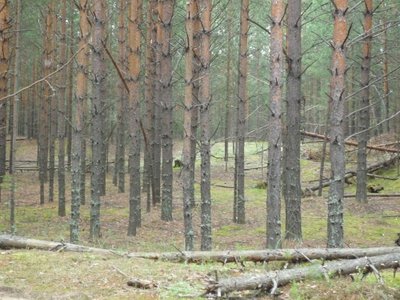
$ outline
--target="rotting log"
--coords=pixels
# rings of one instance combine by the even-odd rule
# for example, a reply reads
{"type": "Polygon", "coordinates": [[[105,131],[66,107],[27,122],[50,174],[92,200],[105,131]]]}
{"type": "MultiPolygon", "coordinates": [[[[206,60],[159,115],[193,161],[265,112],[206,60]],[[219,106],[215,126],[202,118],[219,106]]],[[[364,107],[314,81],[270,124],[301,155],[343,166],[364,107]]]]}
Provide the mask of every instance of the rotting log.
{"type": "MultiPolygon", "coordinates": [[[[400,149],[396,149],[379,146],[375,146],[369,145],[368,144],[367,149],[373,150],[386,152],[393,153],[400,153],[400,149]]],[[[322,135],[310,132],[302,131],[301,133],[306,136],[320,139],[325,140],[323,139],[329,140],[329,137],[327,137],[324,135],[322,135]]],[[[345,141],[345,144],[351,146],[358,147],[358,143],[357,142],[349,141],[345,141]]]]}
{"type": "Polygon", "coordinates": [[[330,278],[341,275],[347,275],[353,273],[357,273],[361,271],[365,274],[372,271],[376,272],[381,269],[393,268],[397,269],[400,265],[400,252],[394,254],[390,254],[372,257],[365,257],[357,259],[330,262],[323,265],[317,264],[305,267],[268,272],[264,274],[243,275],[243,276],[221,279],[219,282],[211,283],[206,287],[206,295],[212,295],[221,296],[233,291],[254,290],[262,289],[271,290],[272,295],[275,292],[278,286],[283,286],[292,282],[296,282],[306,279],[319,278],[323,277],[330,278]]]}
{"type": "Polygon", "coordinates": [[[256,262],[282,261],[297,262],[309,261],[317,259],[327,260],[344,259],[351,259],[366,256],[374,256],[386,254],[400,254],[400,247],[377,247],[375,248],[332,248],[328,249],[320,248],[288,249],[262,250],[223,251],[191,251],[156,253],[131,253],[126,255],[130,258],[141,258],[155,260],[161,260],[191,263],[200,263],[209,261],[225,263],[249,261],[256,262]]]}
{"type": "Polygon", "coordinates": [[[80,252],[89,252],[99,254],[111,254],[116,252],[105,249],[89,247],[75,244],[60,242],[48,241],[32,239],[17,236],[7,235],[0,235],[0,249],[34,249],[59,252],[59,251],[80,252]]]}

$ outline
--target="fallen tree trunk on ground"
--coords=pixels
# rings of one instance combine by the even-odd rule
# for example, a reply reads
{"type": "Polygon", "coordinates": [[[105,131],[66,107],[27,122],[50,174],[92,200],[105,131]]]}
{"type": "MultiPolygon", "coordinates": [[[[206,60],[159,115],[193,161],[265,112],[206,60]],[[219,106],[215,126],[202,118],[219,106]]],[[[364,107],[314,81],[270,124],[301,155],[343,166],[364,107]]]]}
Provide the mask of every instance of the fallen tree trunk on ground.
{"type": "MultiPolygon", "coordinates": [[[[377,146],[367,145],[367,149],[379,151],[394,153],[400,153],[400,150],[398,149],[389,148],[380,146],[377,146]]],[[[323,140],[329,140],[329,137],[327,137],[324,135],[314,133],[310,132],[302,131],[301,133],[306,136],[316,138],[323,140]]],[[[345,144],[351,146],[358,147],[358,143],[356,142],[349,141],[345,141],[345,144]]]]}
{"type": "MultiPolygon", "coordinates": [[[[386,168],[387,168],[394,165],[398,160],[400,156],[396,155],[388,160],[370,165],[371,166],[367,167],[367,171],[368,173],[372,173],[381,169],[386,168]]],[[[310,191],[314,192],[315,191],[319,190],[319,184],[317,185],[312,186],[308,187],[305,187],[305,192],[310,191]]],[[[356,176],[356,171],[352,170],[353,171],[347,171],[344,178],[347,179],[356,176]]],[[[325,181],[327,182],[323,182],[322,187],[328,187],[331,183],[331,181],[325,181]]]]}
{"type": "MultiPolygon", "coordinates": [[[[372,193],[368,193],[367,196],[369,198],[399,198],[400,196],[400,194],[399,193],[387,194],[372,193]]],[[[355,198],[356,196],[356,194],[346,194],[345,193],[344,198],[355,198]]]]}
{"type": "Polygon", "coordinates": [[[115,252],[105,249],[89,247],[85,246],[68,243],[60,242],[46,241],[26,238],[17,236],[7,235],[0,235],[0,249],[36,249],[50,251],[59,251],[82,252],[88,252],[102,254],[111,254],[115,252]]]}
{"type": "Polygon", "coordinates": [[[400,253],[371,257],[365,257],[357,259],[331,262],[322,265],[318,264],[306,267],[290,269],[268,272],[262,275],[258,274],[241,276],[237,277],[223,279],[218,282],[209,284],[207,288],[207,294],[211,294],[219,296],[235,291],[263,289],[271,290],[272,295],[277,287],[285,285],[295,281],[300,281],[305,279],[325,277],[327,278],[359,272],[359,271],[368,272],[372,271],[377,272],[377,270],[389,268],[398,268],[400,265],[400,253]]]}
{"type": "Polygon", "coordinates": [[[400,254],[400,247],[378,247],[376,248],[344,248],[340,249],[336,248],[325,249],[321,248],[287,249],[265,250],[222,251],[202,251],[158,253],[131,253],[126,256],[133,258],[142,258],[156,260],[163,260],[179,262],[199,263],[209,261],[225,263],[232,262],[240,262],[247,261],[258,262],[281,261],[297,262],[308,261],[316,259],[330,260],[339,259],[351,259],[366,256],[374,256],[386,254],[400,254]]]}
{"type": "Polygon", "coordinates": [[[157,253],[135,252],[126,254],[120,253],[110,250],[90,247],[67,243],[30,239],[16,236],[6,235],[0,235],[0,249],[36,249],[48,251],[90,252],[100,254],[118,254],[130,258],[138,258],[156,260],[162,260],[178,262],[200,263],[210,261],[223,263],[248,261],[257,262],[282,261],[297,262],[308,261],[316,259],[328,260],[341,259],[349,259],[367,256],[375,256],[387,254],[400,254],[400,247],[351,248],[329,248],[331,249],[317,248],[289,249],[262,250],[224,251],[191,251],[173,252],[157,253]]]}

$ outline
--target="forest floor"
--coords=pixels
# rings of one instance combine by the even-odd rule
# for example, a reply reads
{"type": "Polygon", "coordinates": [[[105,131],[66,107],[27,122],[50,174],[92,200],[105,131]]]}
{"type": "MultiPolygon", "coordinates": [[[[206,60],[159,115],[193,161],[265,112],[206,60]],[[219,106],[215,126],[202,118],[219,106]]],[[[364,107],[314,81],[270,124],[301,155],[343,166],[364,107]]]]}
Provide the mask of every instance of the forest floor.
{"type": "MultiPolygon", "coordinates": [[[[59,253],[30,250],[2,250],[0,254],[0,299],[159,299],[196,298],[204,291],[204,287],[217,270],[220,277],[237,275],[247,272],[259,272],[279,267],[280,263],[254,265],[249,263],[244,265],[229,264],[225,265],[212,263],[191,265],[166,262],[156,262],[140,259],[128,259],[123,257],[73,253],[59,253]],[[141,290],[126,286],[126,281],[132,277],[148,280],[153,283],[153,289],[141,290]]],[[[246,149],[246,225],[232,224],[233,174],[233,157],[229,160],[226,171],[223,156],[223,143],[216,143],[212,149],[213,250],[263,249],[265,245],[266,190],[258,188],[265,180],[267,168],[258,168],[267,162],[264,142],[248,142],[246,149]]],[[[83,206],[81,212],[81,244],[127,252],[142,251],[160,252],[183,250],[183,230],[182,201],[179,168],[175,169],[174,222],[164,222],[160,220],[160,206],[152,207],[150,212],[146,212],[146,198],[144,194],[142,200],[142,226],[135,237],[126,237],[128,218],[128,193],[118,193],[117,188],[112,185],[112,167],[107,180],[107,195],[102,198],[102,239],[92,243],[88,239],[90,205],[83,206]]],[[[344,215],[345,247],[393,246],[400,228],[400,197],[370,197],[368,204],[360,204],[353,198],[346,198],[344,215]]],[[[69,241],[69,216],[70,196],[67,192],[67,217],[57,217],[57,202],[39,205],[39,188],[36,171],[22,171],[17,174],[17,190],[16,229],[18,235],[38,239],[60,241],[69,241]]],[[[380,285],[372,274],[363,280],[356,276],[354,282],[349,276],[328,281],[318,279],[295,283],[282,289],[281,299],[400,299],[400,276],[393,277],[393,271],[382,272],[386,285],[380,285]]],[[[313,195],[302,199],[303,239],[302,243],[282,242],[285,248],[303,247],[326,247],[326,189],[321,197],[313,195]]],[[[302,186],[315,185],[319,175],[321,143],[304,143],[302,149],[302,186]]],[[[8,177],[2,185],[2,200],[0,204],[0,232],[9,232],[8,217],[8,177]]],[[[36,160],[36,147],[33,142],[21,141],[18,146],[17,160],[36,160]]],[[[400,180],[370,179],[369,184],[384,186],[383,195],[400,192],[400,180]]],[[[194,210],[194,223],[196,239],[196,249],[199,249],[200,223],[200,204],[194,210]]],[[[398,178],[398,166],[378,172],[381,176],[398,178]]],[[[372,152],[368,154],[371,163],[388,159],[386,154],[372,152]]],[[[348,160],[347,169],[355,169],[355,150],[349,149],[347,154],[348,160]]],[[[355,184],[346,185],[346,194],[355,194],[355,184]]],[[[241,293],[235,297],[252,298],[254,294],[241,293]]],[[[86,195],[90,204],[89,172],[86,195]]],[[[175,148],[176,158],[180,158],[180,143],[175,148]]],[[[327,178],[329,173],[329,163],[325,171],[327,178]]],[[[268,299],[268,296],[259,295],[260,299],[268,299]]]]}

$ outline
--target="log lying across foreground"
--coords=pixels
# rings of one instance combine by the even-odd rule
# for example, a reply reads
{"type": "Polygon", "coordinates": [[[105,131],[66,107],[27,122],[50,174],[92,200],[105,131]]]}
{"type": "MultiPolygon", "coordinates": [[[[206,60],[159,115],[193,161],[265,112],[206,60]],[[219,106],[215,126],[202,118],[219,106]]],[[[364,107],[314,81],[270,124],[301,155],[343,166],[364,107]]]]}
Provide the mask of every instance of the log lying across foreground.
{"type": "Polygon", "coordinates": [[[300,262],[309,261],[317,259],[325,260],[346,259],[352,259],[367,256],[375,256],[387,254],[400,254],[400,247],[377,247],[375,248],[341,248],[343,249],[333,248],[328,249],[320,248],[287,249],[265,250],[252,250],[230,251],[191,251],[156,253],[131,253],[127,255],[130,258],[140,258],[156,260],[162,260],[179,262],[200,263],[209,261],[225,263],[250,261],[255,262],[283,261],[294,262],[300,262]]]}
{"type": "Polygon", "coordinates": [[[222,263],[251,261],[256,262],[283,261],[296,262],[310,261],[317,259],[325,260],[346,259],[350,259],[368,256],[375,256],[389,254],[400,254],[400,247],[351,248],[332,248],[330,249],[318,248],[260,250],[226,251],[193,251],[171,252],[158,253],[136,252],[125,254],[111,250],[84,246],[69,243],[48,241],[32,239],[17,236],[5,235],[0,235],[0,249],[36,249],[48,251],[89,252],[99,254],[117,254],[129,258],[138,258],[156,260],[163,260],[177,262],[199,263],[209,261],[222,263]]]}
{"type": "Polygon", "coordinates": [[[372,271],[377,272],[381,269],[392,268],[398,268],[400,265],[400,252],[394,254],[390,254],[372,257],[365,257],[357,259],[330,262],[323,265],[317,264],[305,267],[268,272],[264,274],[248,275],[223,279],[218,282],[209,284],[207,288],[207,294],[211,294],[219,296],[235,291],[252,290],[263,289],[272,290],[271,293],[279,286],[285,285],[295,281],[300,281],[305,279],[318,278],[322,277],[329,278],[341,275],[346,275],[362,271],[363,273],[372,271]]]}

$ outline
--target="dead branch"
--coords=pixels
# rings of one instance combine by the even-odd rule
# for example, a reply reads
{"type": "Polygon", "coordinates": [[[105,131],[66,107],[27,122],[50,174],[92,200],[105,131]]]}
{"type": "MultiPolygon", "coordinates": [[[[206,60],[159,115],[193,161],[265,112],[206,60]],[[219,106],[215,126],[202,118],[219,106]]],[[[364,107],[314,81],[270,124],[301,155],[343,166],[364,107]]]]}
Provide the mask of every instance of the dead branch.
{"type": "Polygon", "coordinates": [[[317,264],[305,267],[268,272],[262,275],[258,274],[240,276],[223,279],[216,283],[209,284],[206,288],[206,294],[215,295],[221,294],[224,295],[230,292],[236,291],[265,289],[268,290],[272,289],[274,285],[283,286],[288,284],[306,279],[319,278],[325,276],[332,278],[337,276],[346,275],[353,273],[357,273],[361,270],[369,270],[371,265],[377,270],[391,268],[399,268],[400,253],[394,254],[390,254],[372,257],[365,257],[356,259],[331,262],[324,265],[317,264]]]}
{"type": "Polygon", "coordinates": [[[53,76],[62,70],[71,63],[74,59],[84,48],[85,47],[82,47],[70,57],[70,58],[65,64],[61,66],[51,73],[22,88],[13,93],[8,95],[1,98],[0,99],[0,103],[10,98],[14,97],[19,94],[26,90],[31,88],[36,85],[44,81],[47,81],[47,79],[53,76]]]}

